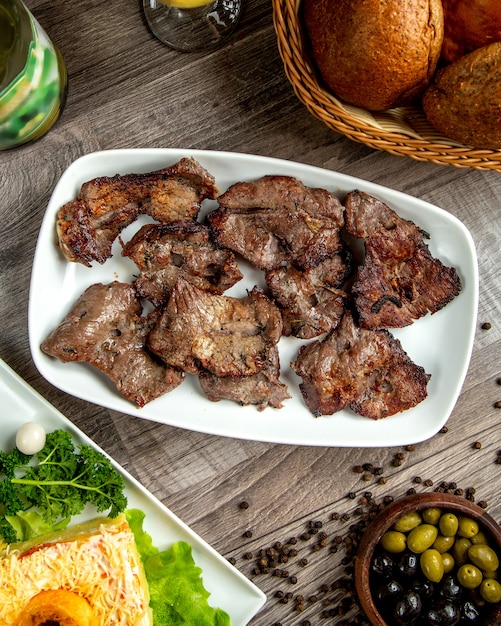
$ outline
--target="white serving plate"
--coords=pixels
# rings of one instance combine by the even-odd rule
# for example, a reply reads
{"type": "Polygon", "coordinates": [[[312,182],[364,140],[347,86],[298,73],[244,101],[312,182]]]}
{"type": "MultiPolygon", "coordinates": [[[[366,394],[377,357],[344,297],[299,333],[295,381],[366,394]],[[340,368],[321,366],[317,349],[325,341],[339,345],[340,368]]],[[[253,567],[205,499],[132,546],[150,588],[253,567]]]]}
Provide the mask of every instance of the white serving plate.
{"type": "MultiPolygon", "coordinates": [[[[414,197],[365,181],[334,172],[293,162],[236,153],[170,149],[132,149],[97,152],[84,156],[73,162],[63,174],[53,192],[41,228],[34,258],[29,305],[29,335],[33,359],[41,374],[55,386],[72,395],[120,412],[186,429],[237,438],[302,445],[369,447],[402,445],[422,441],[437,433],[450,416],[465,378],[472,350],[478,303],[478,271],[475,247],[471,235],[462,222],[442,209],[414,197]],[[260,412],[253,406],[241,407],[230,401],[210,402],[204,396],[195,377],[189,376],[177,389],[139,409],[123,398],[100,372],[83,363],[62,363],[43,354],[38,346],[62,320],[81,293],[92,283],[117,281],[132,282],[137,269],[131,260],[121,257],[119,242],[115,243],[114,256],[102,265],[94,264],[92,268],[66,261],[57,247],[55,225],[56,214],[61,205],[77,196],[82,183],[98,176],[152,171],[169,165],[191,155],[214,175],[221,192],[234,182],[254,179],[267,174],[293,175],[307,185],[323,187],[341,196],[356,188],[378,197],[404,217],[412,220],[432,236],[428,244],[433,255],[457,269],[463,285],[462,294],[438,313],[422,318],[406,328],[392,331],[413,360],[431,374],[427,399],[415,408],[375,422],[345,409],[335,415],[314,418],[304,404],[298,386],[301,379],[288,367],[302,341],[283,337],[279,344],[282,370],[281,380],[286,383],[292,396],[281,409],[268,408],[260,412]]],[[[261,272],[242,266],[245,277],[226,294],[242,298],[255,283],[264,285],[261,272]]],[[[140,223],[130,226],[121,236],[127,242],[140,223]]],[[[216,202],[206,201],[203,206],[204,213],[217,206],[216,202]]]]}
{"type": "MultiPolygon", "coordinates": [[[[0,358],[0,403],[4,417],[0,434],[0,449],[6,451],[15,447],[15,436],[19,427],[26,422],[34,421],[44,426],[47,432],[57,429],[62,429],[71,433],[73,440],[79,444],[84,443],[92,446],[108,457],[113,465],[125,478],[125,493],[128,499],[128,507],[140,509],[146,514],[143,527],[152,537],[154,545],[163,550],[176,541],[185,541],[191,545],[193,557],[197,565],[202,568],[202,576],[205,588],[210,592],[209,602],[211,606],[223,608],[230,616],[232,626],[245,626],[260,609],[266,600],[266,595],[178,518],[62,414],[31,387],[0,358]]],[[[75,518],[76,523],[95,516],[94,512],[85,512],[75,518]]]]}

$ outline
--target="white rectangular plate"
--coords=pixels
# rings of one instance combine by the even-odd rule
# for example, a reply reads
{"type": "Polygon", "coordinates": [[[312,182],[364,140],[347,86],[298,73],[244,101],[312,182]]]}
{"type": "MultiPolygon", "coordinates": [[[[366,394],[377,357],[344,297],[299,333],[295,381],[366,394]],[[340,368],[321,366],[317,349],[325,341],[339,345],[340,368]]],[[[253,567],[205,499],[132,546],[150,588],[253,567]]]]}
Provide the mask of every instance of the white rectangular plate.
{"type": "MultiPolygon", "coordinates": [[[[202,571],[203,582],[210,595],[209,602],[211,606],[223,608],[230,616],[232,626],[245,626],[260,609],[266,600],[265,594],[204,541],[111,458],[112,465],[123,475],[125,482],[125,493],[128,499],[128,507],[140,509],[146,514],[143,527],[152,537],[154,545],[163,550],[176,541],[187,541],[192,547],[193,558],[202,571]]],[[[90,445],[104,454],[106,453],[14,372],[4,361],[0,360],[0,403],[4,417],[0,434],[0,449],[6,451],[15,447],[15,436],[18,429],[24,422],[33,421],[43,425],[47,432],[57,429],[62,429],[69,432],[76,443],[90,445]]],[[[84,513],[74,520],[83,521],[92,515],[84,513]]]]}
{"type": "MultiPolygon", "coordinates": [[[[31,351],[36,365],[42,375],[55,386],[72,395],[121,412],[191,430],[237,438],[292,444],[364,447],[400,445],[422,441],[436,434],[448,419],[462,387],[471,355],[476,321],[478,297],[478,272],[475,248],[470,233],[457,218],[435,206],[397,191],[331,171],[293,162],[235,153],[169,149],[132,149],[97,152],[82,157],[71,164],[61,177],[50,200],[41,228],[34,259],[29,306],[29,330],[31,351]],[[123,398],[101,373],[82,363],[64,364],[43,354],[39,345],[62,320],[78,297],[92,283],[118,281],[132,282],[137,269],[131,260],[121,257],[119,242],[115,244],[113,257],[102,265],[95,264],[92,268],[66,261],[57,247],[55,224],[56,214],[61,205],[77,196],[82,183],[99,176],[146,172],[169,166],[181,158],[192,156],[214,175],[221,193],[234,182],[254,179],[269,174],[292,175],[308,186],[323,187],[343,197],[347,192],[358,189],[380,198],[404,218],[411,220],[431,235],[429,246],[432,254],[456,268],[461,278],[463,290],[455,300],[433,316],[429,315],[404,328],[392,331],[411,358],[431,375],[427,399],[415,408],[375,422],[345,409],[334,415],[314,418],[304,404],[298,386],[300,381],[289,365],[302,341],[283,337],[279,344],[283,379],[292,395],[281,410],[268,408],[260,413],[254,406],[242,407],[230,401],[212,403],[205,398],[195,377],[189,376],[177,389],[139,409],[123,398]]],[[[254,284],[264,284],[261,273],[243,267],[245,277],[226,294],[242,298],[254,284]]],[[[128,240],[139,225],[132,224],[123,234],[124,241],[128,240]]],[[[205,201],[203,212],[216,208],[217,203],[205,201]]]]}

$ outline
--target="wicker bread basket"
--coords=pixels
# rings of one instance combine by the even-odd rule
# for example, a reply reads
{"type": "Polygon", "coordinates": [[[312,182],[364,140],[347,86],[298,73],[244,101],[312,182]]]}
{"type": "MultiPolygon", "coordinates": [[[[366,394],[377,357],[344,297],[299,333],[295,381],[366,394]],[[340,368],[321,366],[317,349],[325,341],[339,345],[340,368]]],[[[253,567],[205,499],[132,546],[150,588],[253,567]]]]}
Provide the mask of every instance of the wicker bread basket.
{"type": "Polygon", "coordinates": [[[323,88],[312,63],[309,58],[307,47],[304,43],[300,13],[301,0],[273,0],[273,18],[278,41],[278,48],[284,64],[286,74],[299,100],[306,106],[310,113],[332,129],[354,140],[379,150],[383,150],[399,156],[407,156],[419,161],[426,161],[463,168],[467,167],[482,170],[492,170],[501,172],[501,151],[470,148],[448,139],[436,131],[427,121],[420,107],[403,107],[375,113],[343,103],[323,88]]]}

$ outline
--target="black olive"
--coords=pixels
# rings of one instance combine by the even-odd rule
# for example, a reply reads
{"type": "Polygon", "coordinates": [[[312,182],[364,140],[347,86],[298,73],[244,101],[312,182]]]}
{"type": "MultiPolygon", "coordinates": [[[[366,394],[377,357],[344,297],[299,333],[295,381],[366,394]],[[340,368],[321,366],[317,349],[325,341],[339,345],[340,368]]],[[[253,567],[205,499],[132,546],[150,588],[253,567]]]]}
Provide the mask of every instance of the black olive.
{"type": "Polygon", "coordinates": [[[402,585],[398,582],[394,580],[390,580],[385,583],[378,588],[376,594],[376,600],[382,603],[389,601],[396,598],[402,594],[403,590],[402,585]]]}
{"type": "Polygon", "coordinates": [[[462,624],[466,624],[481,625],[481,614],[477,607],[470,601],[466,600],[461,607],[462,624]]]}
{"type": "Polygon", "coordinates": [[[397,570],[399,574],[407,578],[415,577],[419,570],[419,562],[418,555],[411,553],[402,554],[397,563],[397,570]]]}
{"type": "Polygon", "coordinates": [[[375,575],[385,579],[390,578],[393,574],[393,570],[394,564],[393,560],[391,556],[387,554],[380,553],[374,557],[371,566],[371,572],[375,575]]]}
{"type": "Polygon", "coordinates": [[[429,609],[426,615],[427,623],[431,626],[455,626],[461,618],[461,613],[459,607],[452,603],[444,599],[440,599],[434,604],[433,608],[429,609]]]}
{"type": "Polygon", "coordinates": [[[398,601],[395,606],[394,613],[394,617],[397,623],[401,625],[405,625],[412,624],[420,615],[422,608],[421,600],[418,594],[413,591],[407,591],[398,601]]]}
{"type": "Polygon", "coordinates": [[[442,581],[440,585],[439,594],[443,598],[451,600],[459,600],[462,594],[463,589],[455,577],[451,575],[447,575],[442,581]]]}
{"type": "Polygon", "coordinates": [[[432,598],[435,590],[435,586],[433,582],[425,578],[419,578],[412,582],[410,586],[410,589],[417,592],[420,596],[423,601],[426,601],[432,598]]]}

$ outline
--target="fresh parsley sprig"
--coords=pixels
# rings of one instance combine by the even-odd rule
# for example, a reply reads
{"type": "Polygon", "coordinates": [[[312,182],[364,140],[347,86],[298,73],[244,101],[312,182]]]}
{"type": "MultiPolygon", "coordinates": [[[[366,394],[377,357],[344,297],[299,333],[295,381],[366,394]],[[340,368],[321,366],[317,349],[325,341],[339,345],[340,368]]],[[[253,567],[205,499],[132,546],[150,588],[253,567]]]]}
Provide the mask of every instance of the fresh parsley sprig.
{"type": "Polygon", "coordinates": [[[107,457],[89,445],[82,444],[77,448],[68,432],[61,430],[55,430],[47,434],[45,447],[33,457],[21,453],[16,447],[9,452],[0,452],[0,534],[8,543],[24,538],[19,536],[19,522],[13,520],[13,516],[22,516],[28,511],[33,511],[39,515],[45,526],[55,526],[64,520],[82,512],[88,503],[93,505],[99,513],[107,512],[108,517],[115,517],[127,507],[127,499],[124,493],[124,478],[113,466],[107,457]]]}

